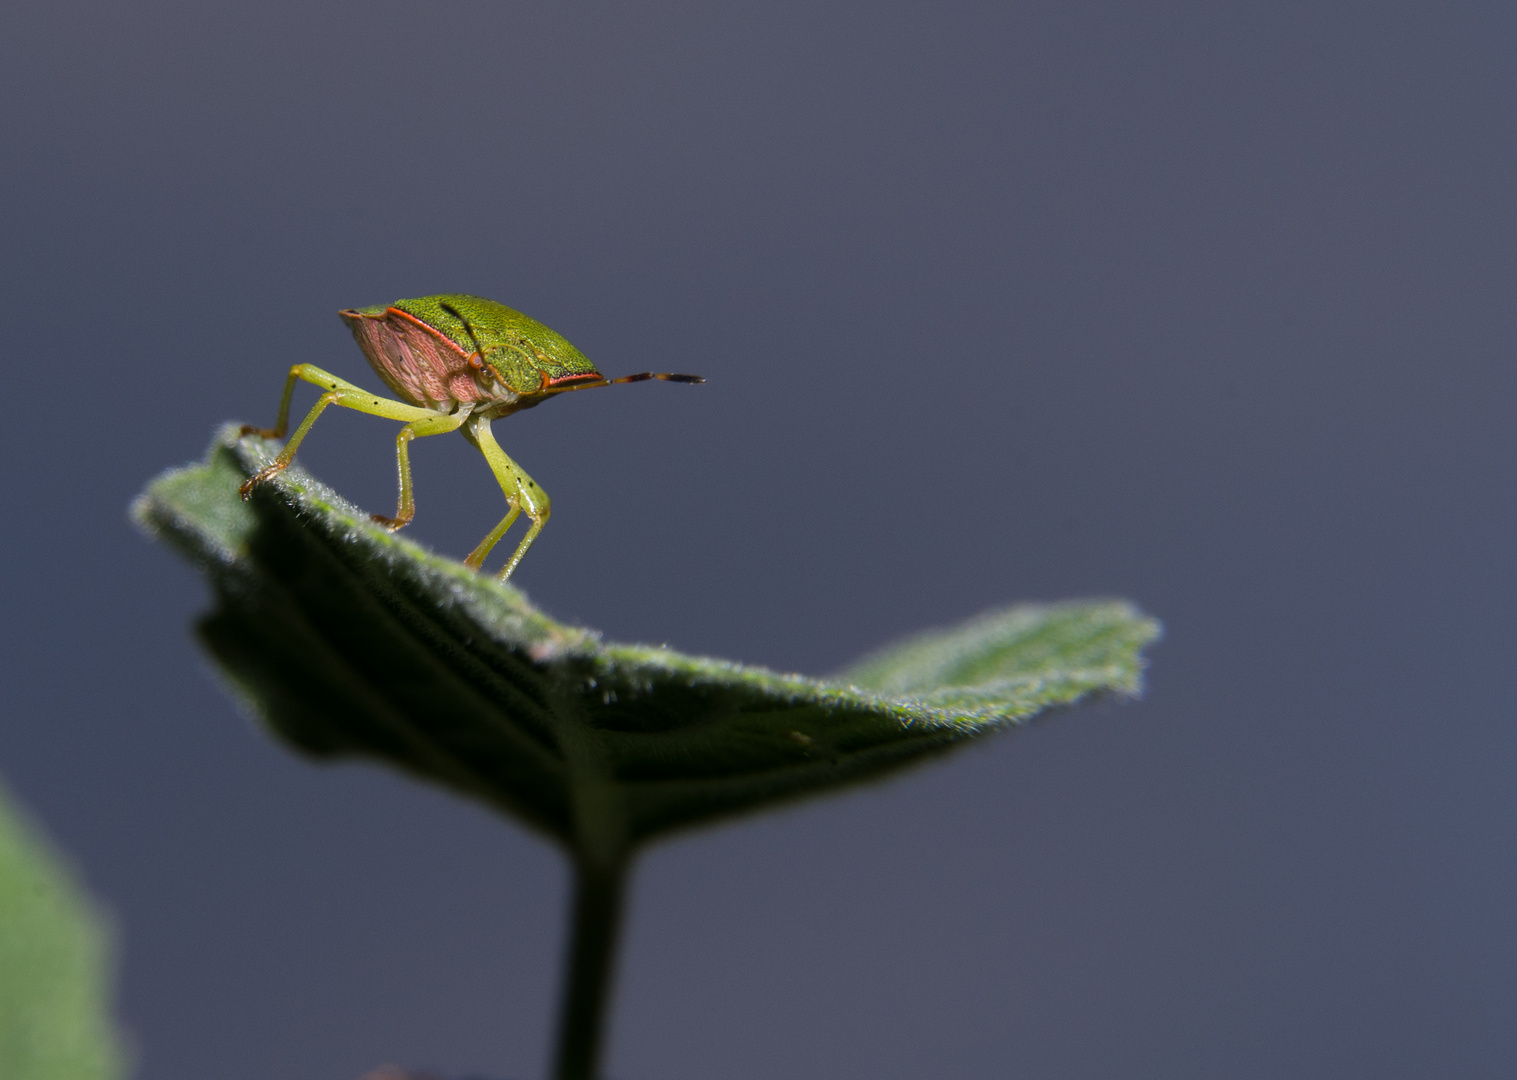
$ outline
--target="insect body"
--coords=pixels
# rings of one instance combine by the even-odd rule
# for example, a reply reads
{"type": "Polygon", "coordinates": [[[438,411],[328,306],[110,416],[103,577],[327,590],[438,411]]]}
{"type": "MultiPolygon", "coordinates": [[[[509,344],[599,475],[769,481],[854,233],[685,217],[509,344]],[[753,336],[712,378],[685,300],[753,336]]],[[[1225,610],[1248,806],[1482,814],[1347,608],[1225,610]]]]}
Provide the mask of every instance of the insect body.
{"type": "Polygon", "coordinates": [[[690,383],[705,382],[700,376],[647,372],[608,380],[568,340],[537,321],[494,301],[462,294],[443,294],[339,312],[377,374],[400,400],[379,397],[308,363],[290,368],[274,429],[243,428],[267,438],[283,438],[287,430],[292,393],[298,380],[310,382],[324,391],[273,463],[248,479],[239,490],[246,500],[254,487],[287,467],[318,416],[332,404],[406,423],[397,436],[399,503],[395,517],[374,516],[375,521],[397,530],[414,518],[414,505],[408,447],[414,438],[457,430],[483,454],[506,496],[508,513],[464,560],[475,570],[522,512],[532,524],[498,577],[502,582],[510,576],[548,519],[551,505],[545,493],[499,446],[491,432],[490,421],[539,404],[559,393],[651,379],[690,383]]]}

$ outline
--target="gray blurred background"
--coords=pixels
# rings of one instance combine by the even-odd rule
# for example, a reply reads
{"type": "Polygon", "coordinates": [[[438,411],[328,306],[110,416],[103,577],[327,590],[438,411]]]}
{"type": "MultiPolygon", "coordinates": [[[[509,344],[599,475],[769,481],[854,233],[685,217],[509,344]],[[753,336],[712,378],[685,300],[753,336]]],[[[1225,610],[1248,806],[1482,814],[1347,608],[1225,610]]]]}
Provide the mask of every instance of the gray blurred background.
{"type": "MultiPolygon", "coordinates": [[[[634,639],[820,675],[895,637],[1020,599],[1127,595],[1167,622],[1142,703],[1084,708],[880,787],[666,843],[640,865],[609,1066],[622,1080],[1507,1077],[1517,1072],[1517,500],[1515,9],[1508,3],[445,3],[87,3],[7,4],[0,39],[0,261],[5,385],[1,773],[67,850],[118,922],[121,1006],[146,1080],[346,1080],[385,1061],[495,1079],[542,1076],[556,991],[566,875],[556,854],[512,825],[368,766],[313,767],[263,738],[221,693],[186,629],[207,600],[193,572],[127,526],[128,500],[159,469],[197,457],[221,420],[271,421],[287,366],[305,360],[377,386],[335,310],[445,290],[495,297],[559,329],[611,375],[650,368],[704,373],[707,387],[644,385],[576,396],[497,425],[502,444],[554,497],[554,518],[516,579],[550,613],[634,639]]],[[[499,490],[461,438],[417,443],[418,539],[462,556],[502,512],[499,490]]],[[[301,451],[307,466],[370,509],[393,508],[393,423],[332,413],[301,451]]]]}

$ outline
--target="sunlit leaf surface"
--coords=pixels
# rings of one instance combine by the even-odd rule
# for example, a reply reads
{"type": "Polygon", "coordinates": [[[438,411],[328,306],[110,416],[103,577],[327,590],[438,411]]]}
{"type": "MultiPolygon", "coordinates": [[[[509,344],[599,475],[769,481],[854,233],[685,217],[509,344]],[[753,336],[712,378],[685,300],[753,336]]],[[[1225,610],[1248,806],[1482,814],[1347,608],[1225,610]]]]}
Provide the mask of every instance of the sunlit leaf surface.
{"type": "Polygon", "coordinates": [[[1157,637],[1158,625],[1123,601],[1096,601],[1011,608],[887,649],[832,679],[817,679],[648,647],[604,643],[594,631],[557,623],[532,606],[522,594],[371,524],[367,515],[295,466],[242,502],[238,484],[271,460],[278,445],[226,429],[204,464],[171,471],[155,480],[133,508],[138,521],[197,562],[213,587],[216,608],[199,624],[201,637],[246,703],[279,735],[314,756],[361,755],[380,759],[485,801],[572,845],[584,843],[587,829],[618,832],[626,845],[721,816],[867,779],[1090,694],[1138,692],[1144,646],[1157,637]]]}

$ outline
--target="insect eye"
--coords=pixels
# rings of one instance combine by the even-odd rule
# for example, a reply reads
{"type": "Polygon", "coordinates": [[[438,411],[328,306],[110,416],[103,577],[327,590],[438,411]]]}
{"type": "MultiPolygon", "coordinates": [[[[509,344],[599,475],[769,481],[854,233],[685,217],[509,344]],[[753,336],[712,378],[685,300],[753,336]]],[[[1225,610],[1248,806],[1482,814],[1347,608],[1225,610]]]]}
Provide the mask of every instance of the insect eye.
{"type": "Polygon", "coordinates": [[[468,364],[477,371],[482,371],[484,366],[482,358],[479,353],[473,353],[468,359],[468,364]]]}

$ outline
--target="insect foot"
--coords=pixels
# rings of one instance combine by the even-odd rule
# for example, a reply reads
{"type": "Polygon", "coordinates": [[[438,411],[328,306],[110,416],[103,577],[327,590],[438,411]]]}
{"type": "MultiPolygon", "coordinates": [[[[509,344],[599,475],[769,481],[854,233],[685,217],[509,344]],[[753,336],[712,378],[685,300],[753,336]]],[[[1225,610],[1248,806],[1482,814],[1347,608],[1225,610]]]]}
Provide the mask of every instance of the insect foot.
{"type": "Polygon", "coordinates": [[[269,479],[281,471],[287,466],[283,463],[276,462],[251,476],[239,487],[239,493],[244,502],[251,497],[252,490],[259,484],[269,479]]]}
{"type": "Polygon", "coordinates": [[[250,424],[243,424],[238,431],[238,437],[250,435],[256,435],[264,439],[282,438],[285,432],[275,429],[266,429],[250,424]]]}

